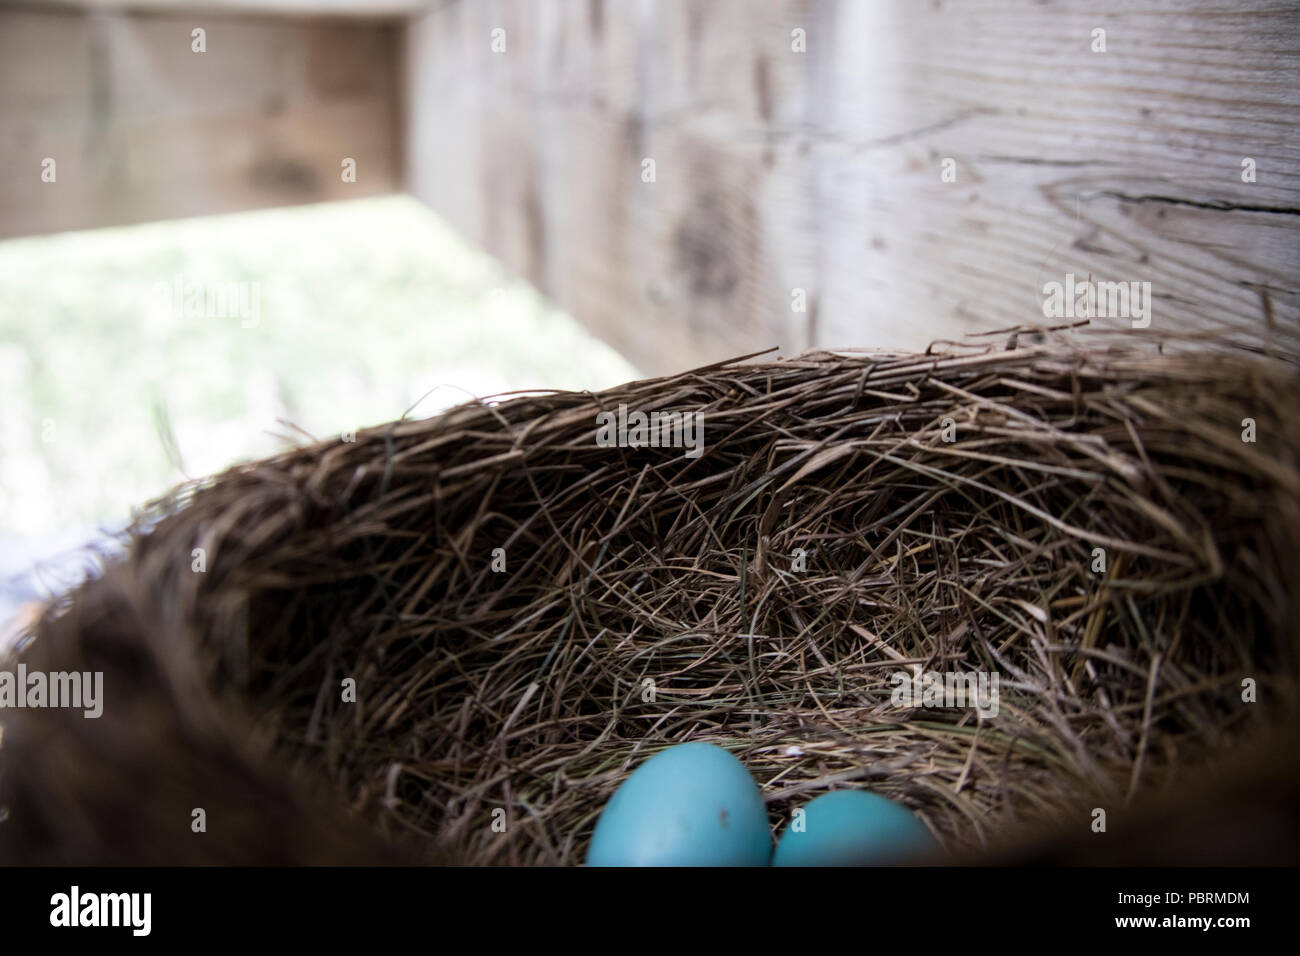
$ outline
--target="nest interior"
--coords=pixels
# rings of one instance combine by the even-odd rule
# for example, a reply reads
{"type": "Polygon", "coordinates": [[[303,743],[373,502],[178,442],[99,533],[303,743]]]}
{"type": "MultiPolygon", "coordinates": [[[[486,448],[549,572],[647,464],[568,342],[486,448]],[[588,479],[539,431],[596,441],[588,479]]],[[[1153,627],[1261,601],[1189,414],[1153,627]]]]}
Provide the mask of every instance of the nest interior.
{"type": "Polygon", "coordinates": [[[812,353],[788,361],[728,363],[596,393],[542,393],[462,406],[429,420],[399,421],[239,467],[155,502],[130,533],[128,555],[46,614],[20,654],[34,666],[105,671],[105,716],[91,721],[53,710],[11,712],[0,752],[0,852],[19,862],[459,860],[478,863],[580,864],[600,809],[628,772],[656,750],[688,740],[712,741],[736,753],[759,782],[777,829],[795,807],[834,787],[867,787],[912,807],[950,852],[975,850],[1037,822],[1171,788],[1185,772],[1291,712],[1297,695],[1296,542],[1300,540],[1300,387],[1293,369],[1247,354],[1162,353],[1051,346],[938,354],[812,353]],[[596,414],[618,408],[699,414],[704,450],[599,445],[596,414]],[[898,706],[894,674],[922,672],[998,674],[1001,693],[996,717],[964,707],[898,706]],[[207,843],[193,833],[191,807],[207,808],[207,843]]]}

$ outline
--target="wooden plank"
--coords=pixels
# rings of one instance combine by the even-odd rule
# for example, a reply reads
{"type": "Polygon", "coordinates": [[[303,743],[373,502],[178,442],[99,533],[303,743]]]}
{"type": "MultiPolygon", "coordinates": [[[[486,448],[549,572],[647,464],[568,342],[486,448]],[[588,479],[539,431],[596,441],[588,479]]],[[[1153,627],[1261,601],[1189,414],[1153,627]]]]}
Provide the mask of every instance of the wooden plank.
{"type": "Polygon", "coordinates": [[[1066,276],[1151,284],[1151,327],[1135,331],[1130,319],[1093,316],[1094,326],[1154,339],[1184,329],[1216,328],[1245,341],[1299,352],[1300,147],[1294,134],[1300,99],[1300,7],[1270,3],[1197,0],[1144,4],[1080,2],[816,2],[809,0],[609,3],[508,0],[484,6],[454,1],[416,17],[407,37],[408,171],[412,190],[650,372],[665,371],[775,344],[790,352],[810,345],[923,347],[932,339],[1018,324],[1045,324],[1043,285],[1066,276]],[[943,159],[955,160],[956,182],[940,182],[943,159]],[[492,30],[505,29],[506,52],[491,52],[492,30]],[[656,160],[656,182],[640,180],[645,157],[656,160]],[[807,53],[791,50],[791,32],[805,30],[807,53]],[[1096,28],[1106,30],[1106,52],[1090,50],[1096,28]],[[1241,181],[1245,158],[1256,163],[1257,182],[1241,181]],[[806,290],[807,312],[793,311],[795,289],[806,290]]]}
{"type": "Polygon", "coordinates": [[[323,15],[374,18],[391,18],[417,12],[428,4],[423,0],[5,0],[8,5],[45,9],[122,11],[143,12],[164,12],[203,16],[212,13],[237,13],[317,16],[323,15]]]}
{"type": "Polygon", "coordinates": [[[0,164],[10,174],[0,179],[0,237],[382,194],[395,190],[401,180],[396,60],[401,26],[395,23],[205,16],[207,52],[192,52],[190,16],[61,13],[0,9],[0,164]],[[356,159],[357,182],[342,181],[343,158],[356,159]],[[46,157],[56,160],[56,182],[42,182],[42,164],[46,157]]]}

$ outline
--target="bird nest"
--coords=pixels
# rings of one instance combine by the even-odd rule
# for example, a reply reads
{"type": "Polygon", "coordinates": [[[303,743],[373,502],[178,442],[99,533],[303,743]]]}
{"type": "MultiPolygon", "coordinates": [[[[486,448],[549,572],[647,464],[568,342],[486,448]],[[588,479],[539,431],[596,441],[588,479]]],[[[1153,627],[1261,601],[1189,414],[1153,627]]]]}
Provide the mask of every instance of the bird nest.
{"type": "Polygon", "coordinates": [[[29,669],[104,673],[102,717],[56,708],[2,711],[0,857],[16,863],[418,861],[580,864],[601,807],[637,764],[672,743],[708,740],[737,754],[760,784],[775,829],[814,795],[842,787],[868,788],[911,807],[949,852],[977,851],[1041,823],[1162,789],[1279,716],[1295,695],[1300,513],[1300,384],[1291,368],[1247,355],[1051,346],[938,354],[814,353],[780,362],[732,362],[594,393],[547,392],[465,404],[428,420],[401,420],[234,468],[150,505],[127,536],[127,554],[51,609],[14,656],[29,669]]]}

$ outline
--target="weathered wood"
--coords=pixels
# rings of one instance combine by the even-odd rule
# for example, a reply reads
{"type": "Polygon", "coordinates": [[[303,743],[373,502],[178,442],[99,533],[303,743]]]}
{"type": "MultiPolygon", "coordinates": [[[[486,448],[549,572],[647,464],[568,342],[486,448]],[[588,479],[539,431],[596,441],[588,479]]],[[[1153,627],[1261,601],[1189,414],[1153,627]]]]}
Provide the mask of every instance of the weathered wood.
{"type": "Polygon", "coordinates": [[[127,10],[137,12],[169,12],[200,16],[216,12],[237,12],[257,14],[288,14],[372,17],[390,17],[413,13],[428,5],[427,0],[6,0],[7,4],[14,6],[39,7],[44,9],[61,8],[75,10],[127,10]]]}
{"type": "Polygon", "coordinates": [[[1045,324],[1043,285],[1066,276],[1152,284],[1151,327],[1093,316],[1094,325],[1154,338],[1175,329],[1220,328],[1241,339],[1300,352],[1300,147],[1294,134],[1300,99],[1300,8],[1286,4],[1197,0],[1140,5],[1084,2],[850,2],[706,0],[629,4],[584,0],[474,4],[453,0],[416,18],[407,34],[408,174],[414,192],[649,371],[665,371],[775,344],[792,351],[814,344],[924,347],[933,338],[1020,324],[1045,324]],[[956,182],[941,182],[943,159],[953,158],[956,182]],[[793,30],[806,31],[806,53],[792,51],[793,30]],[[656,182],[641,181],[645,158],[656,161],[656,182]],[[1257,182],[1241,181],[1246,158],[1256,161],[1257,182]],[[505,29],[506,52],[491,51],[495,28],[505,29]],[[1097,28],[1106,30],[1106,52],[1091,51],[1097,28]],[[807,312],[794,311],[795,289],[806,290],[807,312]]]}
{"type": "Polygon", "coordinates": [[[401,26],[393,23],[205,15],[44,12],[15,8],[0,10],[0,192],[0,237],[380,194],[395,190],[400,182],[399,107],[396,64],[401,26]],[[206,53],[191,51],[191,31],[196,25],[206,29],[206,53]],[[345,182],[341,176],[345,157],[356,160],[356,182],[345,182]],[[43,162],[54,158],[55,182],[42,181],[43,162]]]}

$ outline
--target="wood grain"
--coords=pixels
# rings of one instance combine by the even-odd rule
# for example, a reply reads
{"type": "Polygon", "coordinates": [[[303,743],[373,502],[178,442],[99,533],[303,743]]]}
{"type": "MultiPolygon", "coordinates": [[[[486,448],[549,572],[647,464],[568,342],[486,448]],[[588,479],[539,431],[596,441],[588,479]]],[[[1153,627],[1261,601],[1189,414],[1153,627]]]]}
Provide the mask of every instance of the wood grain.
{"type": "Polygon", "coordinates": [[[400,182],[399,117],[396,58],[401,26],[388,23],[239,17],[32,11],[0,8],[0,167],[0,237],[382,194],[395,190],[400,182]],[[197,23],[207,31],[207,53],[191,51],[191,31],[197,23]],[[48,156],[56,161],[56,182],[42,182],[42,161],[48,156]],[[357,182],[341,180],[343,158],[356,159],[357,182]]]}
{"type": "Polygon", "coordinates": [[[1042,284],[1072,274],[1104,281],[1151,282],[1151,328],[1094,316],[1094,327],[1156,340],[1175,331],[1212,328],[1259,347],[1299,352],[1300,147],[1294,134],[1300,99],[1300,9],[1292,4],[1182,0],[1173,3],[841,2],[802,0],[610,3],[453,0],[414,19],[407,36],[408,170],[412,191],[652,373],[777,344],[788,352],[812,345],[922,347],[935,338],[1016,325],[1044,324],[1042,284]],[[1093,28],[1106,29],[1107,52],[1090,51],[1093,28]],[[490,33],[505,28],[507,52],[491,52],[490,33]],[[939,180],[945,157],[955,160],[957,182],[939,180]],[[807,53],[791,52],[794,29],[806,31],[807,53]],[[657,180],[642,183],[640,163],[654,158],[657,180]],[[807,312],[791,310],[795,288],[807,290],[807,312]],[[1246,157],[1257,163],[1257,182],[1241,181],[1246,157]]]}

